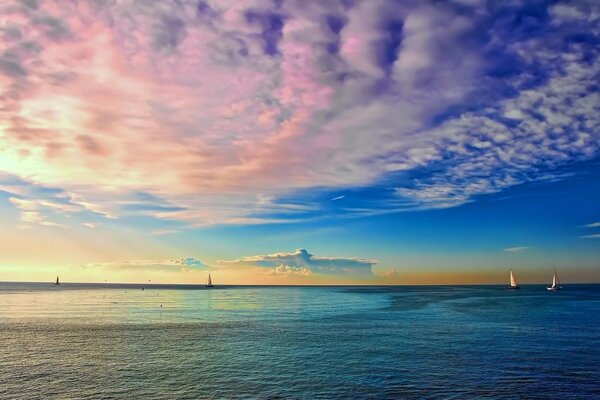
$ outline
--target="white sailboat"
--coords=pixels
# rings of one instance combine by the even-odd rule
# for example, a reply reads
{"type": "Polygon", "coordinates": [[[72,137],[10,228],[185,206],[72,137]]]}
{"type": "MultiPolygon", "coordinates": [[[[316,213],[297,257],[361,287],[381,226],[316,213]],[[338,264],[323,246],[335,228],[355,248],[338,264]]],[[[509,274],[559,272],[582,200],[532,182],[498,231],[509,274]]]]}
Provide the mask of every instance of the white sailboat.
{"type": "Polygon", "coordinates": [[[208,274],[208,278],[207,282],[206,287],[210,287],[209,288],[213,287],[212,281],[211,278],[210,273],[208,274]]]}
{"type": "Polygon", "coordinates": [[[514,276],[512,270],[510,270],[510,282],[509,289],[520,289],[520,286],[518,285],[514,276]]]}
{"type": "Polygon", "coordinates": [[[56,280],[54,284],[55,285],[60,285],[59,278],[57,275],[56,280]]]}
{"type": "Polygon", "coordinates": [[[548,291],[556,291],[561,289],[560,282],[556,269],[555,267],[554,272],[554,274],[552,280],[552,285],[548,287],[547,288],[548,291]]]}

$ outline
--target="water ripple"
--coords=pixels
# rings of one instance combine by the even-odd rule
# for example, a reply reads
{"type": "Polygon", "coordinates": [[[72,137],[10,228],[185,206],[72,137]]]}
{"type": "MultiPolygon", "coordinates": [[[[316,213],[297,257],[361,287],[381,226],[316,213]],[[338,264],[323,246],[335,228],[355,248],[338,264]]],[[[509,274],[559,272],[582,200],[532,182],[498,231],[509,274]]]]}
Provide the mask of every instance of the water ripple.
{"type": "Polygon", "coordinates": [[[560,293],[548,294],[540,287],[524,287],[518,294],[493,287],[307,288],[230,288],[210,291],[184,287],[94,287],[62,286],[59,290],[45,286],[0,284],[0,344],[0,399],[103,399],[126,398],[161,399],[396,399],[595,399],[600,391],[600,286],[572,286],[560,293]]]}

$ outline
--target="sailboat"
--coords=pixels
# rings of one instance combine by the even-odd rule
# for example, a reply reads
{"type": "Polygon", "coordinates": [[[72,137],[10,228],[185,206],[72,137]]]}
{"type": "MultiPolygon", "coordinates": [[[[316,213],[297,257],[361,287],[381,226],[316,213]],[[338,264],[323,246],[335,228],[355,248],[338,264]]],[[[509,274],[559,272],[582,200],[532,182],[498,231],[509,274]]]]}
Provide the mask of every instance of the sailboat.
{"type": "Polygon", "coordinates": [[[60,285],[59,278],[57,275],[56,280],[54,284],[55,285],[60,285]]]}
{"type": "Polygon", "coordinates": [[[210,274],[208,274],[208,278],[207,282],[206,287],[210,287],[209,288],[213,287],[213,286],[210,274]]]}
{"type": "Polygon", "coordinates": [[[512,271],[511,269],[510,271],[510,282],[509,289],[520,289],[520,287],[517,283],[512,271]]]}
{"type": "Polygon", "coordinates": [[[547,288],[548,291],[556,291],[561,289],[559,278],[555,267],[554,272],[554,273],[552,281],[552,285],[548,287],[547,288]]]}

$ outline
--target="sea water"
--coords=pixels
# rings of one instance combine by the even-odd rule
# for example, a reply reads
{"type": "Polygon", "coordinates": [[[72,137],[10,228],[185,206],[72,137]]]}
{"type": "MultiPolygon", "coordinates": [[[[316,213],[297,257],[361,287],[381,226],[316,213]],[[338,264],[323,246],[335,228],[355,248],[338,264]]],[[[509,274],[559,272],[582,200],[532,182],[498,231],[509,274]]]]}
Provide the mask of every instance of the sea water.
{"type": "Polygon", "coordinates": [[[600,285],[567,285],[562,291],[550,293],[542,286],[522,286],[522,290],[508,290],[502,286],[296,287],[217,286],[211,289],[196,286],[47,284],[0,283],[0,399],[203,399],[356,399],[600,399],[600,285]]]}

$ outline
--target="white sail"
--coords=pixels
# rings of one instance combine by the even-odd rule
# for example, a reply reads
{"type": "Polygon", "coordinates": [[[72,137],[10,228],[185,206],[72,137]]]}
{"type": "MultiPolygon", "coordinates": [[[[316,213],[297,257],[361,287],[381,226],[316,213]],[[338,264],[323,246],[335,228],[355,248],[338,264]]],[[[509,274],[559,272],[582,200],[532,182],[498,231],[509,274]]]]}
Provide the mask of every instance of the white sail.
{"type": "Polygon", "coordinates": [[[560,282],[556,269],[555,267],[552,281],[552,285],[546,288],[550,291],[556,291],[561,289],[560,282]]]}
{"type": "Polygon", "coordinates": [[[517,284],[514,276],[512,270],[510,270],[510,286],[513,287],[517,287],[517,284]]]}

